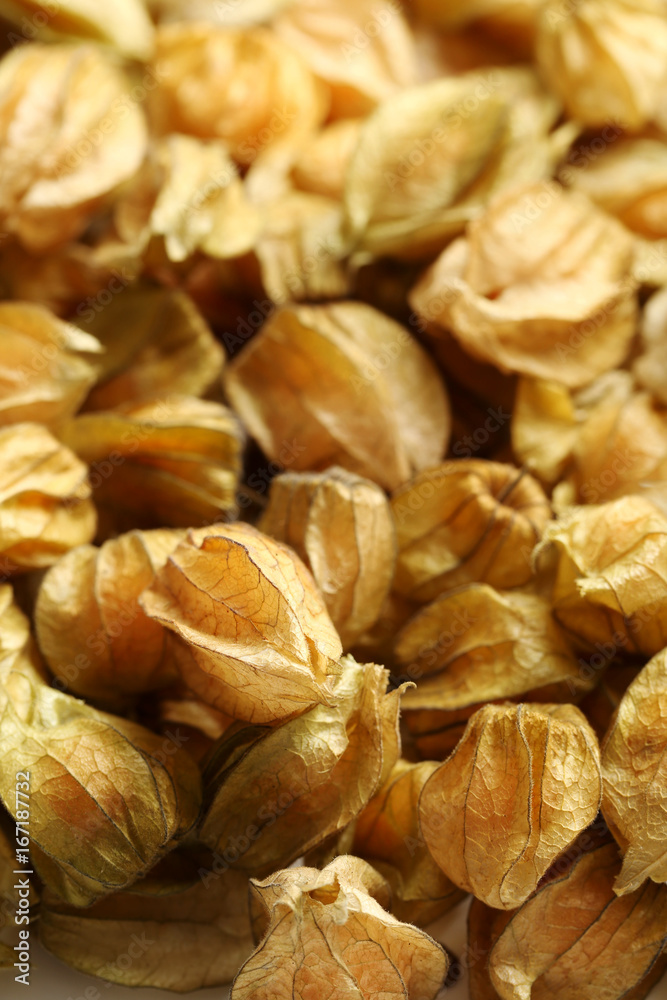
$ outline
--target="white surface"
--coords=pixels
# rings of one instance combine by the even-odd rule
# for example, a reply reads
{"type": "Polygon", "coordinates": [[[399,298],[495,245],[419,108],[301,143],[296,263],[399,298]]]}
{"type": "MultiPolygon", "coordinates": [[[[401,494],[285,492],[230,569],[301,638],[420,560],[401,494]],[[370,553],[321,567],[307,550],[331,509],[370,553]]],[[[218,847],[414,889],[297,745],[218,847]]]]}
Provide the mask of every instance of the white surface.
{"type": "MultiPolygon", "coordinates": [[[[34,931],[31,935],[31,948],[34,952],[29,988],[15,983],[10,971],[0,970],[0,1000],[132,1000],[165,1000],[183,997],[193,1000],[228,1000],[228,990],[224,987],[201,990],[186,994],[178,994],[156,989],[132,989],[109,984],[101,980],[72,971],[39,947],[34,931]]],[[[464,954],[466,943],[466,931],[465,920],[469,901],[465,900],[450,913],[429,928],[430,933],[459,957],[464,954]]],[[[468,995],[467,982],[465,977],[454,987],[441,991],[441,1000],[467,1000],[468,995]]],[[[650,995],[649,1000],[667,1000],[667,979],[663,978],[650,995]]]]}

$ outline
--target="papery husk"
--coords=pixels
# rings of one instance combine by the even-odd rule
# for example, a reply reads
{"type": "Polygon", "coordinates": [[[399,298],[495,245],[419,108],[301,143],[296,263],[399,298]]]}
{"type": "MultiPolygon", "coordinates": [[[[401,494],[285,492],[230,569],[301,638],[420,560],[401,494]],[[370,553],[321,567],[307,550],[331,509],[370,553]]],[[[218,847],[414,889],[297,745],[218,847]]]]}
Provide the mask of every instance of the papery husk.
{"type": "MultiPolygon", "coordinates": [[[[47,252],[79,235],[103,200],[137,172],[146,151],[147,131],[142,108],[132,96],[131,82],[101,50],[89,45],[43,45],[35,43],[16,47],[0,60],[0,117],[6,137],[0,158],[3,181],[0,215],[3,231],[17,234],[24,247],[33,252],[47,252]]],[[[149,84],[155,86],[155,78],[148,76],[149,84]]],[[[143,92],[148,93],[146,85],[139,85],[143,92]]]]}
{"type": "Polygon", "coordinates": [[[71,905],[86,906],[116,890],[125,888],[146,872],[194,826],[201,799],[199,770],[186,753],[138,724],[100,711],[46,685],[46,676],[29,633],[29,623],[14,604],[10,586],[4,585],[0,594],[0,756],[4,762],[0,777],[0,799],[16,819],[17,808],[14,795],[16,772],[30,773],[30,808],[29,827],[31,860],[45,884],[71,905]]]}
{"type": "Polygon", "coordinates": [[[397,919],[424,926],[439,918],[460,902],[464,895],[444,874],[432,858],[421,836],[418,815],[418,800],[423,785],[437,767],[436,761],[412,764],[405,760],[398,760],[384,783],[367,805],[355,823],[350,852],[368,861],[385,876],[392,889],[391,911],[397,919]]]}
{"type": "Polygon", "coordinates": [[[455,884],[497,909],[514,909],[529,897],[553,862],[597,816],[601,796],[600,759],[597,739],[582,713],[572,705],[486,705],[473,716],[453,754],[427,779],[418,802],[422,834],[435,861],[455,884]]]}
{"type": "Polygon", "coordinates": [[[667,955],[662,954],[667,938],[667,888],[650,884],[626,897],[618,899],[613,892],[614,879],[619,867],[617,848],[613,843],[573,850],[571,867],[563,868],[501,926],[499,935],[492,935],[489,969],[492,984],[501,1000],[577,1000],[585,989],[586,1000],[619,1000],[624,997],[640,1000],[646,997],[665,969],[667,955]]]}
{"type": "Polygon", "coordinates": [[[185,540],[173,552],[139,602],[147,614],[180,637],[175,652],[183,680],[198,697],[236,719],[257,724],[272,723],[321,704],[333,707],[332,670],[343,649],[312,577],[292,550],[264,535],[246,523],[229,524],[218,524],[189,531],[185,540]]]}
{"type": "Polygon", "coordinates": [[[574,393],[558,383],[524,379],[519,382],[512,424],[513,449],[519,459],[535,474],[551,485],[560,480],[556,494],[560,503],[602,503],[628,494],[641,493],[648,484],[663,482],[667,474],[667,411],[647,392],[639,390],[630,372],[613,371],[599,377],[588,386],[574,393]]]}
{"type": "Polygon", "coordinates": [[[272,480],[268,504],[258,524],[260,530],[293,548],[312,573],[344,648],[348,648],[366,631],[374,625],[391,588],[396,554],[395,532],[390,508],[384,492],[374,483],[335,466],[322,473],[283,473],[272,480]]]}
{"type": "Polygon", "coordinates": [[[541,73],[561,99],[569,116],[593,128],[618,120],[628,130],[637,131],[654,118],[662,102],[666,80],[665,63],[667,56],[667,21],[662,0],[579,0],[572,6],[564,8],[561,0],[548,0],[539,11],[536,56],[541,73]]]}
{"type": "Polygon", "coordinates": [[[191,298],[181,291],[140,285],[127,288],[116,295],[110,303],[97,311],[92,309],[78,320],[82,326],[99,340],[104,348],[97,385],[90,392],[85,405],[85,411],[109,410],[118,406],[173,393],[202,397],[217,383],[224,363],[224,351],[191,298]]]}
{"type": "Polygon", "coordinates": [[[97,376],[102,348],[97,339],[60,320],[44,307],[27,302],[0,302],[0,425],[33,421],[56,428],[61,421],[75,414],[97,376]]]}
{"type": "Polygon", "coordinates": [[[500,589],[523,585],[531,579],[531,554],[551,517],[550,503],[536,480],[511,465],[477,459],[460,459],[427,469],[393,493],[391,504],[397,531],[398,557],[393,589],[400,595],[420,603],[429,602],[445,591],[469,582],[485,582],[500,589]]]}
{"type": "Polygon", "coordinates": [[[29,39],[49,42],[65,40],[79,41],[83,39],[108,45],[130,59],[146,60],[151,57],[153,50],[153,26],[148,16],[143,0],[114,0],[114,18],[106,17],[96,0],[43,0],[39,4],[32,0],[0,0],[0,16],[21,30],[21,36],[10,38],[11,44],[29,39]]]}
{"type": "Polygon", "coordinates": [[[633,363],[633,373],[640,385],[649,390],[660,403],[667,406],[667,289],[663,289],[651,296],[643,310],[641,325],[641,353],[633,363]]]}
{"type": "Polygon", "coordinates": [[[161,526],[185,527],[235,515],[235,496],[240,474],[244,435],[238,420],[228,408],[218,403],[173,393],[152,399],[128,402],[112,410],[82,414],[63,427],[62,437],[76,453],[90,464],[95,500],[104,515],[104,535],[137,527],[146,528],[161,526]]]}
{"type": "Polygon", "coordinates": [[[263,289],[274,303],[282,304],[294,301],[332,299],[340,298],[349,294],[351,281],[342,261],[344,254],[341,232],[341,207],[337,200],[306,192],[288,190],[280,197],[263,206],[263,225],[253,247],[258,266],[263,289]]]}
{"type": "Polygon", "coordinates": [[[449,408],[444,385],[432,361],[404,327],[368,306],[352,301],[327,305],[285,307],[272,314],[245,350],[227,366],[222,379],[230,401],[267,456],[286,464],[280,455],[287,450],[292,471],[317,471],[337,464],[390,490],[408,479],[412,473],[441,459],[449,434],[449,408]]]}
{"type": "Polygon", "coordinates": [[[326,125],[304,143],[293,168],[292,177],[297,188],[301,190],[341,201],[343,197],[346,171],[356,146],[363,123],[363,118],[344,118],[326,125]]]}
{"type": "Polygon", "coordinates": [[[269,152],[276,161],[278,150],[289,162],[302,139],[319,126],[326,116],[328,102],[325,89],[315,78],[301,55],[268,30],[257,26],[241,30],[202,23],[182,23],[160,26],[156,33],[156,52],[153,69],[161,85],[150,97],[150,112],[157,129],[160,133],[178,132],[204,139],[223,139],[235,161],[247,165],[269,152]]]}
{"type": "Polygon", "coordinates": [[[421,610],[403,626],[396,638],[397,674],[417,682],[417,688],[405,692],[404,710],[427,709],[451,712],[484,702],[513,698],[548,687],[552,699],[560,690],[563,701],[573,700],[593,686],[598,678],[582,677],[580,666],[566,637],[552,618],[549,601],[535,594],[518,591],[500,592],[486,584],[471,584],[445,593],[421,610]]]}
{"type": "Polygon", "coordinates": [[[136,531],[108,540],[99,548],[87,545],[67,553],[44,577],[37,596],[34,621],[39,646],[49,668],[58,680],[54,686],[110,707],[122,708],[131,696],[165,687],[179,676],[169,655],[166,631],[157,623],[148,619],[138,604],[139,595],[149,585],[183,536],[182,531],[159,529],[146,532],[136,531]]]}
{"type": "Polygon", "coordinates": [[[667,791],[665,779],[665,761],[667,757],[667,649],[654,656],[628,687],[616,712],[602,746],[603,790],[602,811],[623,853],[623,866],[614,884],[615,893],[623,896],[640,888],[647,878],[657,883],[667,883],[667,859],[664,830],[667,823],[667,791]]]}
{"type": "Polygon", "coordinates": [[[667,186],[664,181],[667,167],[667,143],[656,138],[644,137],[620,137],[615,129],[610,135],[608,147],[597,156],[568,168],[568,183],[618,219],[631,230],[650,240],[667,238],[667,186]]]}
{"type": "Polygon", "coordinates": [[[383,909],[388,900],[388,884],[368,863],[353,857],[341,856],[321,871],[313,868],[298,868],[277,872],[263,882],[251,880],[251,908],[258,931],[265,933],[262,941],[234,980],[230,1000],[306,1000],[311,996],[337,996],[359,1000],[380,988],[385,997],[403,997],[407,1000],[433,1000],[443,984],[449,963],[443,948],[421,930],[397,920],[383,909]]]}
{"type": "Polygon", "coordinates": [[[372,664],[359,665],[350,656],[343,659],[332,681],[332,704],[321,704],[273,729],[238,725],[230,729],[212,750],[204,774],[204,809],[198,836],[233,867],[252,874],[267,875],[278,867],[284,867],[344,829],[361,811],[393,767],[399,755],[398,715],[401,689],[385,693],[389,676],[383,668],[372,664]]]}
{"type": "Polygon", "coordinates": [[[634,663],[625,663],[614,660],[610,661],[599,651],[591,655],[588,661],[579,659],[585,676],[599,678],[599,683],[577,704],[585,715],[602,743],[625,692],[640,671],[641,666],[634,663]]]}
{"type": "Polygon", "coordinates": [[[3,575],[51,566],[62,555],[74,547],[91,541],[95,533],[97,518],[91,495],[87,468],[70,449],[61,444],[45,427],[31,422],[12,425],[0,430],[0,565],[3,575]]]}
{"type": "Polygon", "coordinates": [[[347,172],[345,198],[346,234],[356,262],[364,263],[376,256],[390,255],[405,259],[427,259],[438,252],[473,219],[481,214],[489,198],[507,188],[549,177],[554,163],[571,142],[571,132],[549,135],[559,113],[557,102],[545,93],[531,69],[495,68],[432,81],[388,99],[366,120],[347,172]]]}
{"type": "Polygon", "coordinates": [[[244,185],[224,143],[213,139],[206,142],[187,135],[171,134],[164,138],[158,149],[158,161],[163,177],[148,223],[150,233],[163,237],[168,259],[173,262],[182,262],[198,251],[218,259],[235,258],[251,250],[261,230],[262,220],[259,210],[248,199],[244,185]]]}
{"type": "Polygon", "coordinates": [[[302,54],[314,73],[331,88],[332,115],[336,118],[364,116],[393,94],[417,82],[417,56],[413,37],[400,3],[390,1],[381,8],[372,0],[300,0],[286,6],[275,20],[275,30],[280,37],[302,54]]]}
{"type": "Polygon", "coordinates": [[[637,653],[652,657],[667,644],[667,517],[650,501],[638,496],[627,496],[605,504],[570,508],[546,529],[543,541],[534,554],[538,562],[547,557],[551,546],[556,572],[552,594],[552,604],[556,620],[585,647],[596,645],[608,657],[617,655],[624,658],[637,653]]]}
{"type": "Polygon", "coordinates": [[[115,893],[83,910],[66,904],[47,891],[40,916],[39,939],[48,951],[77,971],[128,987],[149,987],[181,993],[222,985],[230,981],[254,948],[248,905],[248,878],[242,874],[226,871],[221,876],[211,875],[205,865],[211,862],[204,852],[174,851],[128,890],[115,893]],[[132,962],[120,961],[127,953],[132,962]]]}
{"type": "Polygon", "coordinates": [[[490,363],[506,374],[515,373],[559,382],[574,389],[621,364],[629,352],[637,317],[637,283],[632,274],[634,244],[631,235],[617,221],[604,214],[579,193],[567,193],[555,183],[520,186],[494,201],[480,218],[470,224],[466,237],[452,243],[423,275],[409,298],[418,315],[436,326],[428,332],[437,338],[439,326],[451,332],[474,359],[490,363]]]}

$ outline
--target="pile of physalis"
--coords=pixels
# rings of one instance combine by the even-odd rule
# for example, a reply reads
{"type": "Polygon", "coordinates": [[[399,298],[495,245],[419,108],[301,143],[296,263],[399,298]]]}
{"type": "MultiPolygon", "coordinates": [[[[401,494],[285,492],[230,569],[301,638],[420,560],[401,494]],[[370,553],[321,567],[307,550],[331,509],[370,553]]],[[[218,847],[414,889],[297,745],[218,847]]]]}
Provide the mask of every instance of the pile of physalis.
{"type": "Polygon", "coordinates": [[[231,983],[231,1000],[436,1000],[465,975],[472,1000],[642,1000],[667,968],[667,10],[663,0],[92,0],[0,0],[0,966],[0,988],[27,983],[39,944],[75,970],[118,984],[184,992],[231,983]],[[450,910],[467,917],[468,945],[452,949],[450,910]]]}

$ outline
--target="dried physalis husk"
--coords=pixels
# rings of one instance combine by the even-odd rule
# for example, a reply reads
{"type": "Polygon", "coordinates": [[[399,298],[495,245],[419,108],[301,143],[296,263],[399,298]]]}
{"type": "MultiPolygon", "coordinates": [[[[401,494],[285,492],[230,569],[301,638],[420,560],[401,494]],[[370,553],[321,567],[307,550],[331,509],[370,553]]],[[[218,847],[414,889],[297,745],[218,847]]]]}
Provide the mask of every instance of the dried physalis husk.
{"type": "Polygon", "coordinates": [[[552,545],[555,549],[556,572],[552,594],[552,606],[557,620],[579,641],[596,647],[605,659],[639,653],[652,657],[667,645],[667,517],[652,503],[640,496],[627,496],[605,504],[570,508],[546,529],[544,539],[535,554],[537,560],[552,545]]]}
{"type": "Polygon", "coordinates": [[[293,471],[318,470],[337,464],[391,490],[407,480],[414,472],[440,461],[449,437],[449,407],[443,382],[431,359],[405,328],[368,305],[350,301],[327,305],[286,307],[273,314],[245,350],[228,365],[223,375],[224,386],[234,408],[267,455],[285,465],[284,453],[293,471]]]}
{"type": "Polygon", "coordinates": [[[268,504],[258,525],[262,531],[293,548],[312,573],[345,649],[376,622],[391,587],[396,555],[395,532],[390,508],[385,494],[376,484],[337,467],[333,467],[322,473],[283,473],[272,480],[268,504]]]}
{"type": "Polygon", "coordinates": [[[619,137],[619,128],[607,125],[600,138],[609,145],[602,152],[589,158],[575,157],[574,164],[563,169],[558,176],[611,214],[616,216],[630,229],[649,239],[667,238],[667,186],[665,182],[665,173],[667,169],[667,143],[653,138],[619,137]]]}
{"type": "Polygon", "coordinates": [[[83,910],[64,903],[52,893],[46,892],[40,913],[39,936],[44,947],[59,959],[80,972],[129,987],[149,987],[181,993],[221,985],[230,981],[254,948],[248,904],[248,878],[242,874],[226,870],[218,876],[206,866],[212,862],[205,852],[187,852],[181,849],[171,853],[131,887],[106,898],[83,910]],[[118,961],[127,953],[132,957],[132,962],[118,961]]]}
{"type": "Polygon", "coordinates": [[[276,33],[302,54],[316,76],[325,81],[331,89],[332,115],[337,118],[367,115],[379,103],[398,91],[417,82],[417,54],[412,34],[400,4],[394,2],[379,7],[374,0],[299,0],[285,7],[275,22],[276,33]]]}
{"type": "Polygon", "coordinates": [[[527,379],[520,379],[512,422],[513,451],[534,474],[551,484],[561,480],[553,496],[561,506],[565,503],[599,503],[632,493],[639,493],[647,484],[664,482],[667,475],[667,413],[648,392],[638,390],[631,374],[625,371],[613,371],[600,376],[589,385],[575,393],[558,383],[527,379]]]}
{"type": "Polygon", "coordinates": [[[439,79],[403,92],[387,100],[366,120],[348,170],[345,194],[346,232],[351,250],[362,261],[387,254],[412,259],[432,256],[479,214],[490,197],[501,190],[549,176],[562,151],[563,141],[548,133],[559,114],[558,103],[544,92],[531,70],[496,68],[439,79]]]}
{"type": "Polygon", "coordinates": [[[237,719],[258,724],[271,723],[321,703],[331,706],[333,693],[331,672],[343,649],[312,577],[292,550],[264,535],[246,523],[220,524],[189,531],[185,540],[175,549],[140,602],[147,614],[180,637],[174,652],[184,681],[201,699],[237,719]]]}
{"type": "Polygon", "coordinates": [[[30,44],[18,46],[0,60],[0,117],[6,137],[0,152],[0,168],[3,178],[0,214],[3,231],[16,234],[30,251],[47,251],[79,235],[102,200],[136,172],[146,151],[147,131],[142,108],[131,95],[131,83],[100,49],[88,46],[30,44]]]}
{"type": "Polygon", "coordinates": [[[622,225],[595,207],[580,194],[564,192],[555,182],[518,188],[496,200],[481,218],[471,223],[466,236],[452,243],[422,277],[411,293],[411,303],[420,316],[433,324],[428,333],[438,336],[437,326],[450,330],[473,358],[493,364],[503,372],[554,380],[574,388],[590,382],[595,376],[618,366],[625,359],[635,332],[637,312],[637,285],[632,276],[633,238],[622,225]]]}
{"type": "MultiPolygon", "coordinates": [[[[28,894],[22,893],[20,897],[17,891],[17,847],[27,846],[27,842],[20,831],[16,833],[14,824],[0,805],[0,969],[11,968],[18,959],[16,948],[20,944],[19,929],[29,930],[28,922],[21,916],[21,926],[17,925],[16,917],[26,912],[31,917],[35,914],[39,897],[30,879],[21,872],[21,880],[24,886],[28,881],[28,894]],[[21,898],[24,902],[20,907],[21,898]]],[[[22,798],[22,804],[27,804],[28,781],[16,787],[27,794],[22,798]]],[[[22,780],[17,775],[17,781],[22,780]]]]}
{"type": "Polygon", "coordinates": [[[354,855],[365,859],[384,875],[392,889],[392,912],[397,919],[423,926],[447,912],[464,897],[464,893],[451,882],[434,861],[421,836],[418,815],[418,801],[423,785],[437,767],[437,763],[429,761],[413,764],[405,760],[399,760],[381,787],[358,818],[354,828],[354,835],[350,850],[354,855]]]}
{"type": "Polygon", "coordinates": [[[173,394],[153,399],[127,403],[112,410],[84,414],[67,423],[62,433],[63,439],[77,454],[91,465],[91,477],[96,503],[104,515],[106,534],[135,527],[169,525],[183,527],[231,515],[235,510],[235,496],[240,474],[244,435],[238,420],[228,408],[216,402],[173,394]]]}
{"type": "Polygon", "coordinates": [[[0,798],[16,820],[15,777],[18,771],[30,772],[30,817],[29,828],[31,858],[43,882],[69,903],[83,907],[114,891],[130,885],[191,829],[197,817],[201,798],[199,769],[184,751],[170,741],[130,721],[100,711],[48,686],[29,633],[29,623],[12,603],[11,588],[5,585],[0,593],[0,714],[3,718],[0,733],[0,798]]]}
{"type": "Polygon", "coordinates": [[[87,468],[70,449],[56,440],[46,428],[37,423],[12,424],[0,431],[0,565],[4,573],[44,568],[53,564],[60,556],[74,547],[91,541],[95,533],[96,513],[92,500],[87,468]]]}
{"type": "MultiPolygon", "coordinates": [[[[254,250],[264,291],[274,303],[282,304],[291,301],[331,299],[342,298],[350,293],[351,280],[341,260],[344,254],[341,233],[341,208],[338,201],[325,196],[299,191],[288,191],[263,207],[263,224],[261,232],[255,243],[254,250]]],[[[239,337],[237,342],[242,343],[244,338],[239,337]]]]}
{"type": "Polygon", "coordinates": [[[396,638],[397,674],[417,682],[417,687],[405,693],[403,710],[427,709],[451,712],[485,702],[531,694],[534,701],[539,690],[545,699],[569,701],[591,688],[597,678],[582,678],[579,664],[565,636],[552,617],[550,603],[539,595],[517,591],[500,592],[485,584],[470,584],[445,593],[421,610],[401,629],[396,638]]]}
{"type": "Polygon", "coordinates": [[[19,36],[9,33],[8,40],[12,45],[28,40],[53,41],[82,39],[109,45],[128,58],[142,60],[148,59],[152,55],[154,29],[142,0],[114,0],[113,17],[106,16],[105,11],[96,0],[42,0],[38,4],[33,0],[0,0],[0,16],[21,30],[19,36]]]}
{"type": "Polygon", "coordinates": [[[357,144],[363,120],[359,118],[348,118],[332,122],[308,139],[303,145],[293,168],[292,177],[297,188],[304,191],[325,196],[338,201],[343,199],[346,171],[357,144]]]}
{"type": "Polygon", "coordinates": [[[667,22],[663,0],[580,0],[564,8],[562,0],[548,0],[541,8],[538,19],[537,58],[541,71],[554,91],[562,99],[569,116],[589,126],[604,126],[617,120],[624,128],[637,131],[654,118],[662,101],[666,79],[667,39],[667,22]]]}
{"type": "Polygon", "coordinates": [[[248,200],[244,185],[224,143],[216,140],[203,141],[188,135],[171,134],[165,137],[158,148],[158,161],[163,177],[148,223],[150,233],[163,237],[167,256],[170,261],[180,262],[188,258],[197,250],[215,258],[232,258],[247,253],[253,246],[261,229],[262,221],[258,208],[248,200]]]}
{"type": "Polygon", "coordinates": [[[488,28],[504,29],[503,34],[532,37],[535,29],[536,15],[543,0],[444,0],[414,0],[414,8],[419,18],[445,29],[459,29],[474,22],[481,22],[481,27],[488,28]]]}
{"type": "Polygon", "coordinates": [[[232,988],[231,1000],[307,1000],[311,997],[338,997],[353,1000],[374,996],[412,1000],[434,1000],[444,982],[449,962],[441,946],[416,927],[400,922],[382,908],[388,904],[389,888],[384,878],[363,860],[343,855],[321,870],[303,867],[279,871],[262,882],[251,880],[251,913],[255,914],[254,925],[264,938],[237,975],[232,988]]]}
{"type": "Polygon", "coordinates": [[[624,695],[602,745],[603,790],[602,811],[623,853],[623,867],[613,887],[618,895],[624,895],[638,889],[647,878],[657,883],[667,882],[667,856],[665,850],[667,819],[667,786],[665,780],[667,753],[667,649],[652,658],[630,685],[624,695]]]}
{"type": "Polygon", "coordinates": [[[324,87],[316,80],[302,56],[270,31],[261,27],[239,30],[206,24],[180,23],[161,27],[157,31],[154,71],[160,85],[149,97],[150,111],[159,132],[180,132],[203,139],[220,138],[227,143],[232,156],[239,164],[250,165],[261,155],[290,149],[292,157],[302,139],[316,129],[326,117],[327,97],[324,87]]]}
{"type": "Polygon", "coordinates": [[[633,373],[640,384],[651,392],[663,405],[667,405],[667,288],[652,295],[643,310],[641,324],[641,353],[633,365],[633,373]]]}
{"type": "Polygon", "coordinates": [[[148,619],[138,603],[139,595],[152,581],[184,534],[180,531],[159,529],[152,531],[135,531],[107,541],[99,548],[89,545],[81,546],[68,553],[51,568],[42,581],[35,606],[35,628],[40,649],[48,666],[57,679],[55,686],[112,708],[123,708],[130,696],[164,687],[179,676],[166,647],[167,633],[158,623],[148,619]]]}
{"type": "Polygon", "coordinates": [[[471,718],[464,735],[451,756],[433,773],[424,786],[419,803],[420,825],[429,850],[448,878],[489,905],[501,909],[514,909],[530,896],[553,862],[597,816],[601,793],[600,760],[597,738],[581,712],[572,705],[523,704],[518,705],[486,705],[471,718]]]}
{"type": "Polygon", "coordinates": [[[400,751],[398,729],[400,690],[385,693],[389,675],[383,668],[372,664],[359,665],[350,657],[344,657],[332,682],[333,697],[330,704],[320,704],[274,728],[238,725],[228,730],[211,753],[204,774],[204,810],[199,829],[200,838],[235,868],[262,876],[289,863],[338,833],[357,816],[382,783],[396,761],[400,751]]]}
{"type": "Polygon", "coordinates": [[[667,938],[667,887],[649,884],[629,895],[618,899],[612,887],[620,866],[616,844],[590,845],[590,840],[583,846],[575,845],[570,858],[566,854],[561,869],[508,919],[497,922],[493,913],[486,914],[491,932],[491,949],[488,960],[488,970],[494,991],[485,995],[503,1000],[577,1000],[584,996],[589,1000],[642,1000],[661,976],[667,963],[667,953],[663,951],[667,938]]]}
{"type": "Polygon", "coordinates": [[[217,383],[224,363],[224,351],[192,300],[181,291],[140,285],[123,289],[107,304],[98,310],[87,308],[78,318],[84,329],[95,336],[104,347],[97,384],[90,393],[85,404],[85,410],[109,410],[121,405],[172,393],[202,397],[217,383]]]}
{"type": "Polygon", "coordinates": [[[398,557],[393,589],[403,596],[422,603],[430,601],[445,591],[469,582],[485,582],[500,589],[523,585],[531,579],[531,554],[551,517],[551,507],[542,489],[532,477],[510,465],[477,459],[461,459],[428,469],[394,492],[391,501],[398,539],[398,557]]]}
{"type": "Polygon", "coordinates": [[[49,426],[57,426],[62,420],[74,415],[96,379],[102,347],[94,337],[59,319],[48,310],[31,302],[0,302],[0,425],[34,420],[49,426]]]}

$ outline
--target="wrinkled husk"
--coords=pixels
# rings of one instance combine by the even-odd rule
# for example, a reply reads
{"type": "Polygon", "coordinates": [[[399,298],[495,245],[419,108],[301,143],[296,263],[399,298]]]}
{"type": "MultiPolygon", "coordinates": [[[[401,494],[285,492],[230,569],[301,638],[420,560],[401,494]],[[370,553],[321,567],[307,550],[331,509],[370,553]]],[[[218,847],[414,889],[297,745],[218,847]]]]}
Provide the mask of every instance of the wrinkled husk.
{"type": "Polygon", "coordinates": [[[251,907],[259,935],[264,934],[263,940],[235,978],[230,1000],[307,1000],[312,996],[338,996],[359,1000],[375,991],[379,983],[385,995],[413,1000],[433,1000],[443,984],[449,961],[441,946],[412,925],[400,922],[384,910],[390,889],[384,879],[363,860],[342,855],[321,871],[313,868],[298,868],[277,872],[262,883],[251,879],[251,907]]]}
{"type": "Polygon", "coordinates": [[[649,878],[658,883],[667,882],[667,858],[665,852],[667,817],[667,789],[665,778],[667,751],[667,650],[663,650],[648,663],[628,687],[616,712],[602,746],[603,787],[602,811],[623,853],[623,866],[613,888],[617,894],[625,895],[637,889],[649,878]]]}
{"type": "Polygon", "coordinates": [[[370,664],[360,665],[348,656],[342,660],[333,684],[333,705],[319,705],[273,729],[238,725],[228,730],[210,754],[204,777],[204,809],[199,831],[200,838],[234,867],[251,874],[264,875],[295,860],[345,828],[360,812],[390,772],[399,755],[398,717],[400,690],[385,693],[388,676],[383,668],[370,664]]]}
{"type": "Polygon", "coordinates": [[[63,440],[82,458],[91,465],[91,480],[96,504],[104,514],[104,536],[136,527],[149,528],[167,525],[182,527],[234,516],[244,437],[239,421],[227,407],[215,402],[174,394],[125,403],[112,410],[83,414],[68,423],[62,430],[63,440]]]}
{"type": "Polygon", "coordinates": [[[283,473],[272,481],[268,504],[258,524],[260,530],[293,548],[312,573],[345,649],[376,623],[390,589],[394,571],[396,545],[393,521],[386,496],[376,484],[334,466],[323,473],[283,473]]]}
{"type": "Polygon", "coordinates": [[[411,303],[420,317],[431,324],[428,332],[437,339],[440,328],[452,332],[467,353],[507,374],[514,373],[557,381],[574,389],[621,364],[629,352],[637,321],[637,283],[632,273],[635,242],[624,227],[577,193],[567,193],[555,182],[516,188],[491,203],[484,214],[470,224],[466,236],[452,243],[424,274],[411,293],[411,303]]]}
{"type": "Polygon", "coordinates": [[[427,845],[436,862],[455,884],[497,909],[515,909],[529,897],[552,864],[597,816],[601,797],[600,758],[597,738],[580,711],[572,705],[486,705],[473,716],[453,754],[437,768],[424,785],[419,802],[420,826],[427,845]]]}
{"type": "Polygon", "coordinates": [[[292,550],[244,523],[227,525],[219,524],[189,531],[139,601],[146,614],[179,637],[173,651],[185,683],[203,700],[236,719],[258,724],[272,723],[321,703],[333,708],[333,670],[343,648],[310,573],[292,550]]]}
{"type": "Polygon", "coordinates": [[[12,425],[0,431],[0,563],[3,575],[48,567],[71,548],[92,541],[96,526],[96,511],[92,502],[87,468],[72,451],[53,437],[46,428],[34,423],[12,425]]]}
{"type": "Polygon", "coordinates": [[[271,459],[289,465],[293,471],[317,471],[336,464],[391,489],[406,481],[416,470],[432,465],[442,457],[449,435],[449,407],[443,383],[431,359],[405,328],[369,306],[354,302],[342,302],[329,305],[285,307],[272,314],[245,350],[227,365],[222,379],[230,401],[252,435],[271,459]]]}
{"type": "Polygon", "coordinates": [[[421,603],[429,602],[447,590],[471,582],[485,582],[500,588],[518,587],[531,579],[531,554],[551,516],[550,505],[541,487],[533,478],[510,465],[475,459],[445,462],[423,472],[393,493],[391,500],[398,540],[398,559],[393,589],[402,596],[421,603]]]}
{"type": "Polygon", "coordinates": [[[152,581],[182,537],[182,532],[159,529],[147,532],[135,531],[108,541],[99,548],[88,545],[79,547],[68,553],[47,573],[41,584],[35,608],[35,629],[41,652],[57,681],[55,686],[110,707],[122,708],[127,705],[128,697],[163,687],[179,676],[169,655],[166,632],[158,623],[148,619],[138,604],[139,595],[152,581]]]}
{"type": "Polygon", "coordinates": [[[82,907],[133,883],[195,825],[201,799],[199,770],[184,751],[134,722],[98,711],[83,702],[48,687],[30,634],[28,621],[16,607],[10,587],[4,584],[0,596],[0,756],[4,762],[0,775],[0,799],[15,819],[18,810],[14,795],[16,773],[23,770],[30,773],[30,813],[28,829],[32,862],[43,882],[69,904],[82,907]]]}

